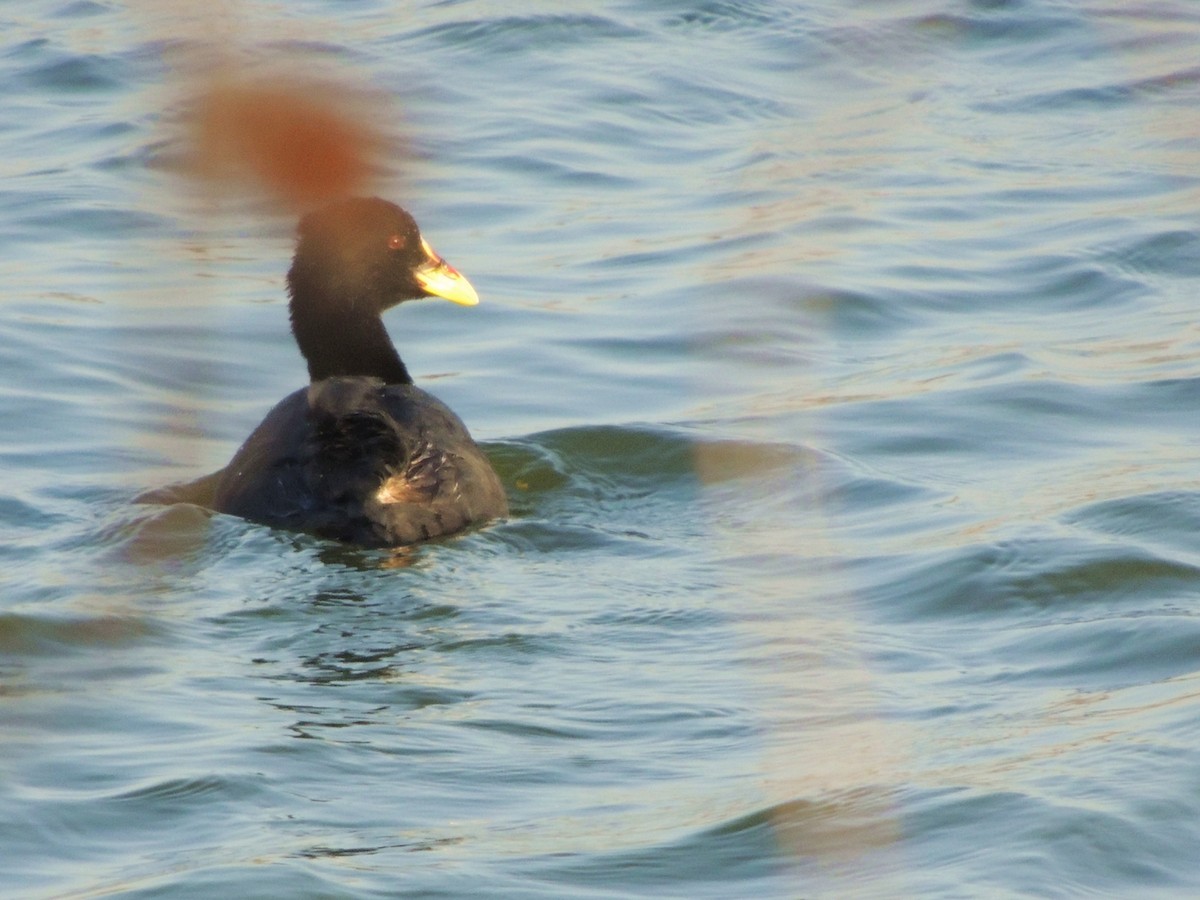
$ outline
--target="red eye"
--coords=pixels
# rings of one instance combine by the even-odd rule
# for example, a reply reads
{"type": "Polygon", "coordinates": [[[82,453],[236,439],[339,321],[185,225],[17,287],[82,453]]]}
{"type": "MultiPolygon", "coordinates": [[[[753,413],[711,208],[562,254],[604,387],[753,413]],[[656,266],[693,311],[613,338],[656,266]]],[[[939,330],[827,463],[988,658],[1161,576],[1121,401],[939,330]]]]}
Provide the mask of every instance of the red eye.
{"type": "Polygon", "coordinates": [[[404,235],[398,234],[392,234],[388,240],[388,247],[393,250],[399,250],[404,248],[407,243],[407,239],[404,235]]]}

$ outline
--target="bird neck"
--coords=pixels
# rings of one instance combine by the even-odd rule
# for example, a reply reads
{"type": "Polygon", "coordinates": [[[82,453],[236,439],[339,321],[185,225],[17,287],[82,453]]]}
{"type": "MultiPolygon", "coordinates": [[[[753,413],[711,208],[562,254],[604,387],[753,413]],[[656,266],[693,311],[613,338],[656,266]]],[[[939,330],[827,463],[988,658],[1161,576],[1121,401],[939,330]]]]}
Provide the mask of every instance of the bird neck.
{"type": "Polygon", "coordinates": [[[338,376],[361,376],[378,378],[389,384],[411,384],[412,380],[378,314],[366,314],[350,317],[319,316],[314,314],[311,307],[304,307],[294,301],[291,309],[293,334],[306,361],[312,382],[338,376]]]}

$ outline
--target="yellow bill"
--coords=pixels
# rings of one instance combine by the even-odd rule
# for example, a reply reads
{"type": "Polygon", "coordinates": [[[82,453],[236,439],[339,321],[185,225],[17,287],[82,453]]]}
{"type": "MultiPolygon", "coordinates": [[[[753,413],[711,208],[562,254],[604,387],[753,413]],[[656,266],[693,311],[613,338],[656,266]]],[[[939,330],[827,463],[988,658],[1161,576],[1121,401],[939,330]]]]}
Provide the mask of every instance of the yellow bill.
{"type": "Polygon", "coordinates": [[[422,237],[421,245],[428,258],[428,262],[415,269],[414,276],[417,282],[427,294],[445,299],[460,305],[473,306],[479,303],[478,295],[467,279],[435,253],[426,241],[422,237]]]}

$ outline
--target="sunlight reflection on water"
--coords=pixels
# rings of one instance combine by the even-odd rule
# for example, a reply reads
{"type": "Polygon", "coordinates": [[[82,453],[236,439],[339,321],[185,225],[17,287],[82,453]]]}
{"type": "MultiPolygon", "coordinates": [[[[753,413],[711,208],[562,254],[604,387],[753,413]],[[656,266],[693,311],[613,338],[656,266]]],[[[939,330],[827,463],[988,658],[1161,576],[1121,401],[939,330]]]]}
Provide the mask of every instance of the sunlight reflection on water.
{"type": "Polygon", "coordinates": [[[129,11],[47,1],[9,15],[7,116],[3,343],[5,607],[0,611],[0,867],[26,896],[118,890],[147,894],[527,896],[959,896],[969,894],[1194,892],[1197,541],[1194,282],[1197,269],[1196,14],[1184,3],[1018,9],[1002,4],[627,5],[571,12],[547,1],[519,11],[484,0],[396,10],[154,3],[129,11]],[[134,506],[133,496],[219,467],[266,409],[305,378],[288,330],[283,282],[294,222],[247,192],[218,199],[180,189],[169,113],[187,92],[184,33],[260,71],[304,64],[399,100],[414,155],[384,161],[380,191],[416,206],[436,245],[479,285],[485,302],[466,319],[416,303],[387,318],[412,368],[483,437],[513,496],[513,519],[453,541],[396,554],[363,552],[257,528],[186,505],[134,506]]]}

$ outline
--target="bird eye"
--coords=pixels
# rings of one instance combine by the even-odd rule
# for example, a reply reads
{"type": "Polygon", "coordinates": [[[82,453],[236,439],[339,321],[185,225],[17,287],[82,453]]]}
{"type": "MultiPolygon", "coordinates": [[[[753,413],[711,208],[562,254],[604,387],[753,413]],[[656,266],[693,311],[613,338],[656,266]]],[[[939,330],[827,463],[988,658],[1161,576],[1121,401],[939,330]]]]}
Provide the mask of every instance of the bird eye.
{"type": "Polygon", "coordinates": [[[401,234],[392,234],[388,240],[388,247],[393,250],[399,250],[404,248],[407,243],[407,238],[401,234]]]}

